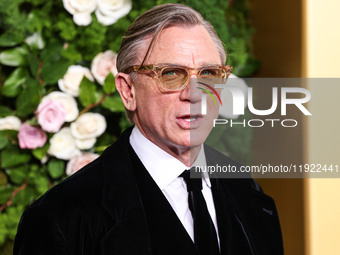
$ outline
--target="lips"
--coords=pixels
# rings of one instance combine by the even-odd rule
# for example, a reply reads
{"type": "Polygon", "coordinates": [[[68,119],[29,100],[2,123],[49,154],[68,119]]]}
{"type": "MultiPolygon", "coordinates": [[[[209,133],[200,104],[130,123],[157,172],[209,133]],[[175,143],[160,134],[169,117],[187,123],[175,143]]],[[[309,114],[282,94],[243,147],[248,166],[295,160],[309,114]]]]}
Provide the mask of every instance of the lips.
{"type": "Polygon", "coordinates": [[[186,115],[188,116],[179,117],[181,118],[188,122],[190,122],[194,121],[200,117],[202,116],[196,115],[186,115]]]}
{"type": "Polygon", "coordinates": [[[183,129],[191,129],[196,128],[200,126],[203,120],[203,116],[200,114],[185,114],[187,115],[182,115],[177,117],[176,120],[177,124],[183,129]]]}

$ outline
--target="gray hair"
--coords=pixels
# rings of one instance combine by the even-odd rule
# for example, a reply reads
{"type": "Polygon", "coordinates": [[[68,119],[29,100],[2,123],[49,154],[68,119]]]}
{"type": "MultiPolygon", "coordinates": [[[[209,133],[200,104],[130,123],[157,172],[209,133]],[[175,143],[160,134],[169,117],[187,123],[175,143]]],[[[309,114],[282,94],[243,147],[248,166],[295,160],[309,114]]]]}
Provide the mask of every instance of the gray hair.
{"type": "MultiPolygon", "coordinates": [[[[126,72],[128,68],[134,65],[143,65],[149,55],[154,44],[161,31],[171,26],[193,26],[200,25],[204,26],[212,38],[216,46],[220,56],[221,64],[224,65],[226,61],[226,54],[222,43],[212,25],[208,21],[204,20],[201,14],[186,5],[169,3],[156,6],[139,16],[135,20],[130,26],[123,37],[121,47],[118,53],[116,64],[118,72],[126,72]],[[151,41],[148,47],[145,55],[141,63],[136,63],[136,62],[140,55],[140,53],[145,46],[145,41],[152,35],[151,41]]],[[[127,117],[132,123],[132,113],[127,110],[127,117]]]]}

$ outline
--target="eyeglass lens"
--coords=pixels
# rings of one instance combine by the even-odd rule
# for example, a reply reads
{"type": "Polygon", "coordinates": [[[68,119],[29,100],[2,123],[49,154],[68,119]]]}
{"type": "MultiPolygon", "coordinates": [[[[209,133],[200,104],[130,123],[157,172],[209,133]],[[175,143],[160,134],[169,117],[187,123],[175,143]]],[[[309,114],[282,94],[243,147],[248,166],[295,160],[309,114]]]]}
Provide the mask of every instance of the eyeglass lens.
{"type": "MultiPolygon", "coordinates": [[[[180,88],[185,84],[189,77],[189,71],[184,68],[178,67],[166,67],[162,69],[160,78],[165,88],[171,90],[180,88]]],[[[204,68],[199,70],[198,75],[197,73],[198,78],[203,78],[206,81],[210,83],[215,79],[219,79],[224,78],[226,74],[224,70],[218,67],[207,67],[209,68],[204,68]]]]}

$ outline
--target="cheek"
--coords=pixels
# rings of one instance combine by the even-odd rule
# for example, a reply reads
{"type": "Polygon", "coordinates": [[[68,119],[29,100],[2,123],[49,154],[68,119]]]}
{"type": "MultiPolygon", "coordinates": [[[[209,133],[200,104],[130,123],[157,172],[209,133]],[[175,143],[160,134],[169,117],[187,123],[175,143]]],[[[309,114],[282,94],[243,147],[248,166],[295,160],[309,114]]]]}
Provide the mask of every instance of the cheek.
{"type": "Polygon", "coordinates": [[[164,120],[166,115],[167,103],[162,97],[153,93],[140,93],[137,98],[136,96],[137,110],[137,115],[138,113],[140,119],[145,123],[151,123],[155,124],[156,123],[164,120]]]}
{"type": "Polygon", "coordinates": [[[148,123],[153,126],[158,125],[156,126],[164,125],[168,126],[173,123],[177,113],[180,112],[178,109],[181,105],[179,101],[179,95],[175,93],[161,93],[158,88],[157,85],[153,79],[148,77],[144,81],[137,84],[135,86],[136,104],[138,117],[144,124],[148,123]]]}
{"type": "Polygon", "coordinates": [[[141,113],[148,111],[150,111],[150,109],[154,108],[153,103],[154,101],[150,98],[153,98],[152,91],[149,91],[149,88],[147,88],[153,84],[140,84],[135,87],[135,94],[137,111],[141,113]]]}
{"type": "Polygon", "coordinates": [[[218,115],[220,104],[219,100],[216,98],[215,97],[216,103],[210,98],[209,97],[207,104],[207,109],[208,107],[207,112],[208,112],[207,116],[209,120],[214,119],[216,119],[218,115]]]}

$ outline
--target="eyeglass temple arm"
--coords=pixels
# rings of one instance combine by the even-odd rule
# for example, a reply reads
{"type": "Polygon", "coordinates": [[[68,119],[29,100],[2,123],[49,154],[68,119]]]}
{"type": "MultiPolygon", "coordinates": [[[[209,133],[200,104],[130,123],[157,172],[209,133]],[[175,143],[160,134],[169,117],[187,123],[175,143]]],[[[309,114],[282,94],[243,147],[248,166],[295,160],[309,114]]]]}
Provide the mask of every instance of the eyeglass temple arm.
{"type": "Polygon", "coordinates": [[[133,66],[132,69],[132,70],[136,72],[139,71],[154,70],[154,65],[145,65],[141,66],[139,65],[135,65],[137,66],[133,66]]]}
{"type": "Polygon", "coordinates": [[[226,66],[222,66],[225,71],[229,74],[231,74],[233,69],[234,68],[230,65],[224,65],[226,66]]]}

